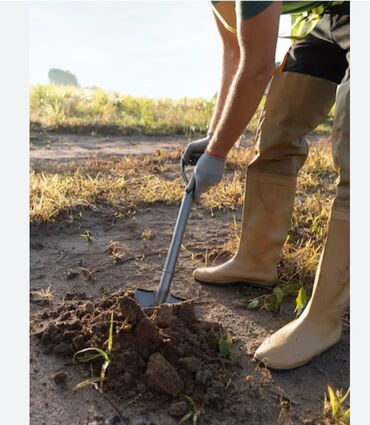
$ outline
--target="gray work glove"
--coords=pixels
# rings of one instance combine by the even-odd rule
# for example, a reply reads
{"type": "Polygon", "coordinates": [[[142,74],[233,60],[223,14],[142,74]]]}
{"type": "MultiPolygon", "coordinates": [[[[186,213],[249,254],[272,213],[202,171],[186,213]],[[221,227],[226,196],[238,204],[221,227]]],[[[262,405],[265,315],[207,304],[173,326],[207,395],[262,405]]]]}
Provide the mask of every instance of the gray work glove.
{"type": "Polygon", "coordinates": [[[195,168],[193,172],[192,177],[186,189],[187,192],[193,191],[193,197],[195,201],[198,201],[202,193],[207,192],[209,188],[219,183],[222,179],[225,164],[225,160],[216,158],[205,152],[199,159],[195,168]]]}
{"type": "Polygon", "coordinates": [[[195,153],[198,158],[201,154],[203,154],[212,136],[212,133],[209,133],[206,137],[192,142],[188,144],[186,148],[184,150],[182,155],[185,166],[191,164],[192,158],[194,161],[194,155],[195,153]]]}

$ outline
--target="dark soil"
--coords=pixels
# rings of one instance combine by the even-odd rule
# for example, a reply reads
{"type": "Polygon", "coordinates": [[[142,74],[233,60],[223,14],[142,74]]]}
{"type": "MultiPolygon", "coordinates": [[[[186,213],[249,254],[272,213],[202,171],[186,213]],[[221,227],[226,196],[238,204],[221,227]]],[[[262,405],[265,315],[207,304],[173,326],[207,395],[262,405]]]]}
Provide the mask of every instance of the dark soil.
{"type": "MultiPolygon", "coordinates": [[[[114,294],[95,302],[80,300],[66,300],[54,309],[45,309],[36,315],[31,325],[31,333],[40,337],[46,353],[53,353],[63,356],[72,356],[76,351],[91,347],[107,349],[107,338],[113,312],[113,348],[111,353],[112,361],[109,367],[104,388],[107,393],[124,394],[131,391],[133,396],[149,391],[167,395],[172,399],[182,398],[184,394],[189,396],[198,404],[220,410],[231,405],[234,391],[228,388],[233,376],[240,371],[236,363],[220,357],[218,342],[225,332],[220,323],[196,320],[192,301],[173,305],[166,304],[159,307],[141,310],[131,292],[114,294]]],[[[60,373],[53,376],[54,381],[66,381],[65,374],[60,373]]],[[[102,362],[95,362],[95,376],[99,376],[102,362]]]]}

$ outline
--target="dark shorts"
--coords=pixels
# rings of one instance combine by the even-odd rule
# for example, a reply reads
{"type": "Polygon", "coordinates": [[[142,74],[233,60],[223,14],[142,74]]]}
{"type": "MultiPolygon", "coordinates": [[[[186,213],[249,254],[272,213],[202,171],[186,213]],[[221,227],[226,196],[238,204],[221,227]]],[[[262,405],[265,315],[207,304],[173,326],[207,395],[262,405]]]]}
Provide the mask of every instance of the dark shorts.
{"type": "Polygon", "coordinates": [[[288,58],[283,71],[302,73],[313,76],[329,80],[337,84],[349,80],[350,46],[350,11],[349,0],[342,5],[332,7],[328,12],[324,14],[315,27],[304,40],[295,42],[288,53],[288,58]]]}

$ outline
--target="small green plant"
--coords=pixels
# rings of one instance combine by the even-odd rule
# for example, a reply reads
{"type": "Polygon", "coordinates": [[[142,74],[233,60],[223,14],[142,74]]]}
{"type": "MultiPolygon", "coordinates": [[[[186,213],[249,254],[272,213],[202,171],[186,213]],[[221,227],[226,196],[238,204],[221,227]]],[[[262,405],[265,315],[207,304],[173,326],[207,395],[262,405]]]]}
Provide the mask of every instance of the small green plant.
{"type": "Polygon", "coordinates": [[[227,331],[223,333],[219,339],[218,344],[219,353],[222,358],[224,358],[232,360],[233,356],[232,348],[233,342],[233,338],[229,331],[227,331]]]}
{"type": "Polygon", "coordinates": [[[201,413],[201,410],[197,408],[192,398],[186,395],[184,397],[188,403],[190,409],[180,420],[178,424],[179,425],[183,424],[184,423],[189,420],[192,420],[192,425],[196,425],[199,417],[201,413]]]}
{"type": "Polygon", "coordinates": [[[271,311],[275,312],[280,310],[281,304],[284,298],[284,296],[288,294],[288,290],[283,287],[276,286],[270,294],[264,294],[260,296],[254,298],[248,301],[247,305],[247,309],[251,309],[251,310],[259,308],[259,309],[264,310],[271,311]]]}
{"type": "Polygon", "coordinates": [[[73,360],[77,359],[79,362],[84,363],[91,362],[99,359],[103,360],[103,364],[102,364],[99,377],[93,377],[85,380],[76,385],[74,389],[79,389],[87,385],[95,385],[100,382],[100,391],[102,391],[103,382],[105,381],[106,377],[106,371],[112,360],[111,355],[112,350],[113,346],[113,312],[112,310],[111,315],[108,338],[107,349],[106,351],[96,347],[91,347],[84,349],[80,350],[73,355],[73,360]]]}
{"type": "Polygon", "coordinates": [[[87,242],[90,243],[93,241],[93,237],[91,232],[88,230],[86,230],[86,231],[80,234],[80,236],[86,238],[87,242]]]}
{"type": "Polygon", "coordinates": [[[329,384],[327,387],[328,397],[325,393],[324,408],[324,415],[328,420],[324,423],[327,424],[344,425],[349,423],[350,417],[350,408],[345,406],[346,399],[347,399],[350,392],[350,388],[343,396],[342,390],[334,390],[329,384]]]}

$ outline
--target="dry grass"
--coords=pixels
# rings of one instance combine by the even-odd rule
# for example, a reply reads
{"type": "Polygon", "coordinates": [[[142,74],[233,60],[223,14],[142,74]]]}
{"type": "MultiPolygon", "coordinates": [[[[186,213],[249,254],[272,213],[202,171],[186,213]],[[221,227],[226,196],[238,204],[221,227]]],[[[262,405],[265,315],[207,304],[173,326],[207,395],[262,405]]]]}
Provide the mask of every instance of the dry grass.
{"type": "MultiPolygon", "coordinates": [[[[59,165],[47,171],[32,171],[30,179],[31,184],[30,217],[32,222],[39,223],[52,221],[62,214],[70,214],[85,208],[93,208],[102,204],[107,205],[115,209],[119,217],[124,217],[126,213],[134,211],[137,206],[144,204],[148,206],[158,203],[178,206],[183,194],[183,184],[178,175],[178,163],[180,156],[180,148],[169,153],[159,152],[154,155],[144,155],[131,157],[106,159],[93,158],[82,163],[71,163],[59,165]]],[[[331,201],[335,195],[335,175],[331,157],[331,148],[329,143],[324,140],[312,147],[308,158],[299,176],[297,195],[292,221],[292,225],[283,250],[283,255],[279,265],[280,273],[280,284],[290,286],[311,285],[327,231],[327,224],[331,201]]],[[[239,211],[243,203],[245,167],[253,154],[253,149],[234,149],[228,160],[224,181],[204,196],[199,207],[213,211],[218,210],[239,211]]],[[[206,252],[204,262],[210,264],[216,260],[229,257],[236,251],[239,239],[240,223],[234,219],[230,224],[229,238],[206,252]]],[[[152,237],[149,231],[143,235],[143,240],[152,237]]]]}

